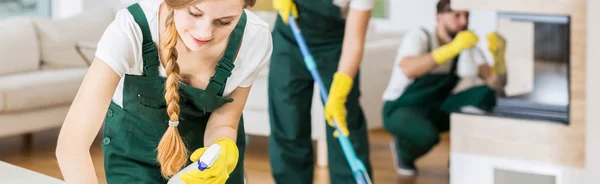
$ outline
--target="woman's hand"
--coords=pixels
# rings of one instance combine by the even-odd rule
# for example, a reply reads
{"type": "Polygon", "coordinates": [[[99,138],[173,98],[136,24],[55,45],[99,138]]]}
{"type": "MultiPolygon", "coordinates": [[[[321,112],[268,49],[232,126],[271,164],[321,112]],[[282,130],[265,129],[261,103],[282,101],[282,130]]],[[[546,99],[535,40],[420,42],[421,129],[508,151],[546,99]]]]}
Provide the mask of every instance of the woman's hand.
{"type": "MultiPolygon", "coordinates": [[[[217,159],[213,165],[203,171],[196,169],[181,175],[180,178],[184,183],[189,184],[198,184],[202,183],[219,184],[224,184],[227,180],[229,178],[229,174],[236,168],[238,160],[239,154],[238,148],[235,143],[231,140],[227,138],[223,138],[218,140],[213,143],[219,145],[221,149],[217,159]]],[[[197,162],[204,153],[208,147],[204,147],[196,150],[190,157],[191,162],[197,162]]]]}
{"type": "Polygon", "coordinates": [[[273,8],[277,10],[282,19],[285,24],[288,24],[289,22],[289,18],[290,14],[295,18],[297,18],[298,17],[298,13],[296,5],[292,0],[273,0],[272,3],[273,8]]]}
{"type": "MultiPolygon", "coordinates": [[[[345,74],[341,73],[334,73],[334,79],[330,88],[329,98],[325,106],[325,117],[329,125],[335,128],[336,125],[334,124],[333,119],[336,121],[339,129],[344,136],[349,136],[349,131],[347,127],[347,120],[346,122],[347,111],[345,105],[348,95],[352,88],[353,83],[353,79],[349,76],[345,74]]],[[[334,137],[340,136],[337,130],[334,133],[334,137]]]]}

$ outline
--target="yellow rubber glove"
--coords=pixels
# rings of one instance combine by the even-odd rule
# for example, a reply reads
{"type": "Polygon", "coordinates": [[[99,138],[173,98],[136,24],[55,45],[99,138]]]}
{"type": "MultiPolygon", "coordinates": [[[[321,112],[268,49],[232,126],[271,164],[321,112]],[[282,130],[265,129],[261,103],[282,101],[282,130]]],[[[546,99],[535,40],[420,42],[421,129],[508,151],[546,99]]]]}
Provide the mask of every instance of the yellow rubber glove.
{"type": "MultiPolygon", "coordinates": [[[[180,179],[186,184],[203,184],[207,183],[214,184],[224,184],[227,180],[229,178],[229,174],[235,169],[238,161],[239,154],[238,149],[235,143],[231,140],[227,138],[221,138],[212,144],[218,144],[221,148],[220,153],[217,159],[211,167],[202,171],[195,169],[191,171],[184,174],[180,175],[180,179]]],[[[195,150],[190,157],[191,162],[197,162],[206,150],[209,147],[205,147],[195,150]]]]}
{"type": "Polygon", "coordinates": [[[494,32],[487,35],[487,39],[489,43],[489,49],[494,58],[494,65],[492,68],[492,73],[495,74],[500,75],[504,75],[506,74],[505,55],[505,51],[506,41],[502,36],[495,32],[494,32]]]}
{"type": "MultiPolygon", "coordinates": [[[[325,106],[325,117],[327,121],[330,126],[335,127],[335,125],[331,118],[334,118],[343,134],[348,137],[349,133],[346,119],[347,111],[345,105],[346,100],[349,93],[352,88],[353,83],[353,79],[348,75],[339,72],[334,74],[334,78],[332,83],[328,97],[328,100],[325,106]]],[[[333,136],[337,137],[339,134],[336,130],[333,136]]]]}
{"type": "Polygon", "coordinates": [[[295,19],[296,18],[298,17],[298,13],[296,5],[292,0],[272,0],[272,4],[273,8],[277,10],[282,18],[283,22],[288,25],[288,20],[291,13],[295,19]]]}
{"type": "Polygon", "coordinates": [[[440,65],[457,56],[464,49],[473,48],[478,41],[478,37],[471,31],[462,31],[456,35],[452,42],[449,43],[436,49],[431,53],[436,63],[440,65]]]}

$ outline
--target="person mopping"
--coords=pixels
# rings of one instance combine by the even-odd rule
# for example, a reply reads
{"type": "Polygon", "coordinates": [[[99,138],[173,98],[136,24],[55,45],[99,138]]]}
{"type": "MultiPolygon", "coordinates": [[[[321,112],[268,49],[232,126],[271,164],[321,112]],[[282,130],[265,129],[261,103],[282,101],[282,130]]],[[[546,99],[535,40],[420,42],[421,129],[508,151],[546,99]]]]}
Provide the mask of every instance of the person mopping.
{"type": "Polygon", "coordinates": [[[334,136],[341,133],[349,137],[358,157],[366,166],[368,173],[372,176],[369,158],[369,149],[366,120],[359,103],[359,68],[362,58],[366,32],[373,4],[373,0],[343,0],[339,1],[327,0],[314,1],[310,0],[273,0],[273,7],[278,10],[279,14],[272,34],[274,47],[270,65],[268,91],[270,125],[271,133],[269,137],[269,154],[272,173],[276,183],[297,184],[313,183],[314,156],[311,135],[311,106],[314,81],[303,60],[302,54],[288,22],[289,14],[293,15],[314,58],[320,75],[325,86],[328,90],[329,97],[324,109],[326,118],[329,125],[326,129],[327,135],[330,179],[331,183],[355,183],[354,177],[340,145],[334,136]],[[340,126],[341,132],[334,132],[332,117],[340,126]]]}
{"type": "Polygon", "coordinates": [[[390,144],[397,172],[403,175],[412,175],[418,172],[414,162],[426,153],[439,142],[439,133],[449,130],[449,113],[465,110],[473,112],[490,112],[496,104],[496,90],[501,90],[504,84],[502,79],[506,77],[506,71],[504,67],[504,39],[496,33],[489,34],[490,51],[494,57],[494,64],[491,68],[485,60],[461,59],[461,61],[477,64],[478,75],[487,85],[475,86],[455,94],[452,93],[460,79],[457,70],[459,63],[459,57],[468,57],[472,54],[460,54],[467,53],[479,52],[475,46],[478,41],[477,37],[472,31],[467,31],[469,12],[450,9],[450,0],[440,0],[437,5],[437,26],[432,30],[424,28],[418,28],[408,31],[404,37],[396,57],[389,83],[383,95],[384,104],[383,111],[384,127],[394,136],[394,140],[390,144]]]}
{"type": "Polygon", "coordinates": [[[255,5],[255,0],[221,0],[215,1],[193,0],[144,0],[118,12],[114,21],[109,25],[98,44],[96,56],[72,104],[60,133],[56,152],[60,168],[66,183],[98,183],[89,150],[104,120],[104,129],[102,145],[107,183],[129,183],[164,184],[184,167],[198,160],[210,145],[220,145],[219,155],[210,168],[182,173],[180,179],[188,183],[242,184],[245,143],[244,125],[241,117],[250,89],[259,72],[269,61],[272,50],[272,39],[268,24],[245,8],[255,5]]]}

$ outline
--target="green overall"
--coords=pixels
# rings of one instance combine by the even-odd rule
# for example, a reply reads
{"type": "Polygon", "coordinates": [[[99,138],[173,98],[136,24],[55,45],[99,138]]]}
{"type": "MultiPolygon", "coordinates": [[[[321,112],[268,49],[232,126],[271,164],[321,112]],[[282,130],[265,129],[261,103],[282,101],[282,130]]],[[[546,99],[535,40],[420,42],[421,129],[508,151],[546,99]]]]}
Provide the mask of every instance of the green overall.
{"type": "MultiPolygon", "coordinates": [[[[451,69],[448,74],[427,74],[414,80],[414,81],[397,100],[385,102],[383,110],[383,119],[385,128],[396,137],[395,145],[397,153],[397,158],[406,165],[414,164],[414,161],[425,154],[434,146],[439,142],[439,133],[448,131],[450,127],[449,120],[451,112],[459,111],[461,107],[469,106],[470,105],[486,111],[491,111],[496,103],[495,92],[486,86],[477,86],[456,94],[451,94],[458,83],[460,78],[456,74],[458,56],[453,61],[451,69]]],[[[431,51],[431,41],[428,41],[428,53],[431,51]]],[[[428,40],[432,37],[428,35],[428,40]]]]}
{"type": "MultiPolygon", "coordinates": [[[[273,177],[276,183],[295,184],[313,183],[314,156],[311,138],[311,109],[314,81],[303,61],[303,57],[297,44],[290,27],[282,22],[279,16],[272,34],[274,45],[270,66],[268,92],[270,123],[271,133],[269,139],[269,154],[273,177]]],[[[345,26],[345,20],[341,17],[340,8],[332,4],[332,0],[296,0],[299,16],[296,21],[300,28],[309,48],[315,59],[316,64],[324,84],[328,90],[332,82],[334,74],[337,70],[342,48],[345,26]]],[[[358,74],[354,81],[354,85],[348,97],[346,105],[348,115],[347,119],[350,139],[358,157],[366,166],[371,177],[373,177],[369,158],[369,149],[366,120],[359,104],[359,79],[358,74]]],[[[325,124],[326,130],[330,179],[332,184],[341,183],[339,184],[355,183],[352,173],[337,139],[332,136],[334,129],[325,124]]]]}
{"type": "MultiPolygon", "coordinates": [[[[102,145],[107,182],[111,184],[131,184],[135,183],[152,184],[168,183],[166,179],[161,176],[160,167],[156,159],[157,155],[156,150],[158,143],[168,127],[168,120],[166,104],[164,98],[164,83],[166,79],[158,74],[160,65],[156,45],[151,38],[151,33],[145,15],[138,4],[134,4],[127,8],[143,32],[143,75],[125,75],[123,94],[123,109],[112,101],[107,112],[104,130],[104,137],[102,145]]],[[[215,74],[211,79],[205,90],[192,87],[181,82],[179,92],[181,98],[180,102],[181,110],[178,130],[188,149],[191,152],[204,146],[204,133],[211,112],[234,99],[222,97],[224,88],[234,66],[233,62],[237,52],[246,23],[246,17],[244,13],[231,35],[224,56],[219,62],[215,74]]],[[[245,135],[242,117],[239,123],[236,143],[239,149],[239,160],[236,168],[231,174],[227,184],[243,184],[243,167],[245,144],[245,135]]]]}

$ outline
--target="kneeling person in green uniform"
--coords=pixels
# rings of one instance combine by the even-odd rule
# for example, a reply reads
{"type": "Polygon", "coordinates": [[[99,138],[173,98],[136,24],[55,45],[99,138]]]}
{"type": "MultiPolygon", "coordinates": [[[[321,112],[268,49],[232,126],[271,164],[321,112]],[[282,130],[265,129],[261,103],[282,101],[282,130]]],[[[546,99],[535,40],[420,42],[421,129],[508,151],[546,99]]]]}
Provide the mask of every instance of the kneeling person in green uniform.
{"type": "Polygon", "coordinates": [[[245,8],[253,5],[256,0],[144,0],[118,12],[114,21],[108,26],[98,44],[96,55],[74,100],[61,130],[56,151],[59,165],[66,182],[88,184],[98,183],[89,151],[92,143],[104,121],[104,129],[102,145],[107,182],[113,184],[137,183],[152,184],[164,184],[184,167],[198,160],[210,145],[219,145],[221,149],[212,167],[201,171],[197,169],[181,173],[179,178],[186,183],[243,184],[243,167],[245,144],[245,136],[242,112],[251,87],[259,72],[268,63],[272,50],[270,30],[267,23],[245,8]]]}
{"type": "MultiPolygon", "coordinates": [[[[475,46],[478,41],[477,37],[472,31],[467,31],[469,11],[451,11],[449,0],[439,0],[437,7],[437,26],[432,30],[420,28],[407,32],[399,49],[389,84],[383,95],[384,104],[383,111],[384,126],[395,138],[391,145],[397,172],[404,175],[411,175],[416,173],[415,160],[427,153],[439,140],[439,133],[449,130],[449,113],[469,109],[476,110],[480,112],[491,111],[496,103],[496,96],[495,91],[503,88],[502,77],[505,73],[503,58],[503,39],[496,33],[489,34],[490,48],[495,61],[492,68],[483,59],[479,61],[470,61],[466,64],[477,65],[478,75],[487,85],[476,86],[455,94],[452,93],[461,78],[456,74],[461,53],[479,52],[475,46]]],[[[460,62],[467,62],[470,58],[461,58],[460,62]]],[[[472,54],[465,54],[464,57],[468,57],[472,54]]]]}

